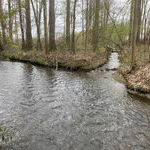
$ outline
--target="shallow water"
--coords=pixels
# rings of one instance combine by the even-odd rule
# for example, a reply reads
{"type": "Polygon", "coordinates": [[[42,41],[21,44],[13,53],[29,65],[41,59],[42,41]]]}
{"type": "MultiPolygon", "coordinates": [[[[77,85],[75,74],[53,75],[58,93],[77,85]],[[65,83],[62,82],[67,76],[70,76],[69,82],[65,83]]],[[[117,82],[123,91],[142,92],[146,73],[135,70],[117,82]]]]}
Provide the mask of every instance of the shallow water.
{"type": "Polygon", "coordinates": [[[19,150],[150,150],[150,102],[137,96],[129,95],[124,85],[115,81],[112,77],[113,71],[105,71],[108,69],[116,69],[119,65],[118,54],[113,52],[108,63],[101,69],[87,73],[81,73],[62,71],[57,71],[47,68],[38,67],[33,65],[14,62],[8,62],[0,61],[0,122],[3,122],[8,127],[13,127],[15,131],[15,135],[13,139],[13,144],[11,144],[6,149],[19,150]]]}

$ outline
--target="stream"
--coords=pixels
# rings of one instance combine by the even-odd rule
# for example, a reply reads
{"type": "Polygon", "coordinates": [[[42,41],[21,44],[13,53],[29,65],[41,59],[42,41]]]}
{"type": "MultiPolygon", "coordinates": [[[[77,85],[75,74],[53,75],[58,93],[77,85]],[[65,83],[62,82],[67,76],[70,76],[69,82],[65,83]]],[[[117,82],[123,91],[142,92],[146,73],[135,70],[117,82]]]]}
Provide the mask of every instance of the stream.
{"type": "Polygon", "coordinates": [[[8,145],[4,145],[4,148],[8,150],[150,150],[150,102],[146,99],[137,96],[129,95],[125,86],[113,79],[112,75],[119,66],[118,53],[112,53],[107,64],[101,68],[87,73],[80,72],[58,71],[49,68],[45,68],[22,63],[14,62],[0,61],[0,122],[6,125],[6,127],[13,129],[15,133],[12,142],[8,145]]]}

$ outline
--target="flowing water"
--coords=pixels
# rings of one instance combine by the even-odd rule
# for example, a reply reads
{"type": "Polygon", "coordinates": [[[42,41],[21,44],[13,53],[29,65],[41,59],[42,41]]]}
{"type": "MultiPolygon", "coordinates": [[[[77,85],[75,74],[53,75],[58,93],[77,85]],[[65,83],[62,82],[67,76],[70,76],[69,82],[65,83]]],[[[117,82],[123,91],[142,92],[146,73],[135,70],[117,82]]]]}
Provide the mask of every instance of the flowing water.
{"type": "Polygon", "coordinates": [[[150,150],[150,101],[134,96],[128,94],[126,88],[123,84],[119,83],[112,78],[113,70],[119,66],[118,54],[113,52],[108,63],[103,68],[87,73],[81,73],[62,71],[57,71],[47,68],[38,67],[33,65],[14,62],[8,62],[0,61],[0,122],[4,123],[8,128],[12,127],[15,132],[12,143],[6,148],[9,150],[150,150]]]}

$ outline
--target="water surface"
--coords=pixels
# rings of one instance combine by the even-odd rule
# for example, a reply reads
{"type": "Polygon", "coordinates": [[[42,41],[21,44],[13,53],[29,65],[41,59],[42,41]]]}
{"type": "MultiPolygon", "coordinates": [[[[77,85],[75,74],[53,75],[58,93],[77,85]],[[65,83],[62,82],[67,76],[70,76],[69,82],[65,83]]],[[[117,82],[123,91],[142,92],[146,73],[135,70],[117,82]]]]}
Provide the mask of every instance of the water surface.
{"type": "Polygon", "coordinates": [[[5,126],[15,128],[16,133],[14,137],[13,142],[7,149],[18,150],[150,150],[150,102],[136,96],[128,95],[127,91],[124,85],[115,81],[112,77],[113,71],[106,71],[107,69],[112,70],[119,66],[118,55],[117,53],[113,53],[110,58],[108,64],[101,69],[87,73],[79,73],[63,71],[57,71],[47,68],[38,67],[33,65],[14,62],[8,62],[0,61],[0,121],[7,125],[5,126]]]}

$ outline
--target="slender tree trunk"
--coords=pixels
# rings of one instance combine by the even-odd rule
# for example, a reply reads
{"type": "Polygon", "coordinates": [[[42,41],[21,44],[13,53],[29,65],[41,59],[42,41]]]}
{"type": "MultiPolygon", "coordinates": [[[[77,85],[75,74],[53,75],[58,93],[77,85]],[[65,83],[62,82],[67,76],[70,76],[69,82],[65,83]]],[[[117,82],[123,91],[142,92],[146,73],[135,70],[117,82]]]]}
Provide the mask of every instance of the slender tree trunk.
{"type": "Polygon", "coordinates": [[[75,27],[76,23],[75,25],[76,21],[76,8],[77,0],[74,1],[73,15],[73,23],[72,36],[72,51],[75,55],[76,50],[75,49],[75,29],[76,25],[75,27]]]}
{"type": "Polygon", "coordinates": [[[149,30],[150,32],[149,27],[150,24],[148,22],[148,18],[150,11],[150,7],[149,9],[146,16],[145,17],[143,29],[144,31],[143,32],[144,36],[144,40],[145,44],[147,40],[147,43],[150,35],[148,34],[150,33],[149,30]]]}
{"type": "Polygon", "coordinates": [[[88,25],[90,29],[92,24],[92,19],[93,7],[93,2],[94,1],[90,0],[89,5],[89,20],[88,18],[89,22],[88,20],[89,24],[90,25],[88,25]]]}
{"type": "Polygon", "coordinates": [[[133,70],[135,66],[135,53],[136,47],[137,33],[138,18],[137,14],[138,16],[137,11],[137,9],[138,5],[137,7],[138,3],[137,0],[133,0],[133,7],[134,5],[133,9],[134,7],[133,16],[132,31],[132,59],[131,66],[133,70]]]}
{"type": "Polygon", "coordinates": [[[37,12],[35,9],[34,5],[33,0],[31,0],[33,11],[36,25],[37,31],[37,50],[42,49],[41,38],[40,25],[41,16],[42,6],[42,1],[41,3],[39,12],[38,10],[38,5],[37,1],[36,4],[37,12]]]}
{"type": "Polygon", "coordinates": [[[99,16],[100,4],[100,0],[96,0],[95,13],[94,21],[93,32],[93,50],[95,51],[99,49],[98,45],[99,41],[99,16]]]}
{"type": "Polygon", "coordinates": [[[26,0],[25,3],[26,1],[25,5],[26,3],[25,7],[26,11],[26,48],[27,50],[31,50],[33,47],[32,39],[31,26],[31,18],[30,14],[31,16],[30,11],[30,0],[26,0]]]}
{"type": "Polygon", "coordinates": [[[20,26],[21,30],[22,42],[22,50],[26,49],[25,48],[25,40],[24,33],[23,22],[22,13],[21,0],[18,0],[18,8],[19,12],[20,26]]]}
{"type": "Polygon", "coordinates": [[[2,32],[2,37],[3,45],[5,48],[6,42],[6,34],[5,29],[6,27],[4,17],[2,5],[2,2],[4,1],[0,0],[0,20],[2,32]]]}
{"type": "Polygon", "coordinates": [[[89,0],[86,0],[86,25],[85,38],[85,51],[87,51],[87,47],[88,37],[88,33],[89,19],[89,0]]]}
{"type": "Polygon", "coordinates": [[[11,13],[12,8],[11,3],[13,1],[9,0],[8,1],[8,9],[9,23],[9,37],[12,42],[13,40],[13,33],[11,32],[13,32],[12,19],[12,11],[11,13]]]}
{"type": "Polygon", "coordinates": [[[108,23],[108,19],[110,10],[110,1],[109,0],[105,0],[104,3],[104,27],[106,27],[108,23]]]}
{"type": "Polygon", "coordinates": [[[142,18],[141,6],[142,2],[141,4],[141,0],[137,0],[137,21],[138,19],[137,24],[137,38],[136,36],[137,44],[140,40],[140,36],[141,26],[141,16],[142,18]]]}
{"type": "Polygon", "coordinates": [[[63,32],[63,35],[66,36],[66,14],[64,14],[63,17],[64,25],[63,30],[64,28],[63,32]]]}
{"type": "Polygon", "coordinates": [[[67,0],[67,4],[66,13],[66,44],[68,49],[70,49],[70,0],[67,0]]]}
{"type": "Polygon", "coordinates": [[[55,0],[49,0],[49,50],[51,51],[56,50],[55,35],[55,0]]]}
{"type": "Polygon", "coordinates": [[[41,36],[41,22],[42,12],[43,4],[42,6],[43,1],[42,3],[41,1],[39,9],[39,14],[38,15],[40,16],[38,16],[39,30],[39,36],[38,40],[40,49],[42,49],[41,36]]]}
{"type": "Polygon", "coordinates": [[[146,35],[147,36],[146,34],[147,24],[148,17],[150,9],[147,10],[147,8],[148,0],[144,0],[142,3],[143,14],[142,19],[142,29],[140,35],[141,33],[142,39],[143,39],[145,44],[146,41],[146,37],[147,39],[146,35]]]}
{"type": "Polygon", "coordinates": [[[17,14],[15,14],[15,35],[16,39],[15,37],[16,43],[18,43],[18,27],[17,18],[17,14]]]}
{"type": "Polygon", "coordinates": [[[4,51],[2,42],[1,37],[1,31],[0,33],[0,51],[3,51],[3,49],[4,51]]]}
{"type": "Polygon", "coordinates": [[[85,38],[84,33],[84,0],[82,0],[82,42],[83,46],[85,42],[84,36],[85,38]]]}
{"type": "Polygon", "coordinates": [[[130,6],[131,4],[130,9],[130,25],[129,38],[129,45],[133,44],[132,43],[132,31],[133,17],[133,13],[134,9],[133,11],[134,7],[133,5],[134,1],[135,0],[131,0],[131,2],[130,6]]]}
{"type": "Polygon", "coordinates": [[[48,36],[47,23],[47,5],[46,0],[43,0],[43,11],[44,15],[43,13],[44,19],[44,33],[45,47],[45,52],[47,55],[48,51],[48,36]]]}

